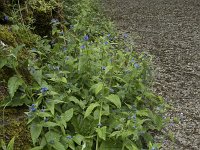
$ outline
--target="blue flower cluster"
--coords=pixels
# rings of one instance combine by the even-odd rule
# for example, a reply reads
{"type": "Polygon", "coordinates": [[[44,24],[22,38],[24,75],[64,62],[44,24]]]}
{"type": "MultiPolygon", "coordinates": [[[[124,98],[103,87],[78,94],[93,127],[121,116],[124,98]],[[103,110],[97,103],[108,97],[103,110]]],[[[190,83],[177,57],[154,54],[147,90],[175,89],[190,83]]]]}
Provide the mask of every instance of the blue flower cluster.
{"type": "Polygon", "coordinates": [[[84,49],[87,47],[84,45],[83,45],[79,48],[84,49]]]}
{"type": "Polygon", "coordinates": [[[71,139],[74,138],[70,135],[66,136],[67,139],[71,139]]]}
{"type": "Polygon", "coordinates": [[[88,41],[89,40],[89,36],[87,35],[85,35],[83,39],[85,40],[83,41],[88,41]]]}
{"type": "Polygon", "coordinates": [[[42,87],[44,88],[41,88],[40,92],[43,94],[47,92],[48,90],[48,88],[46,87],[42,87]]]}
{"type": "Polygon", "coordinates": [[[3,20],[6,24],[9,20],[9,17],[8,16],[4,16],[3,19],[3,20]]]}
{"type": "Polygon", "coordinates": [[[29,108],[30,113],[31,112],[35,112],[37,109],[35,104],[32,104],[29,108]]]}

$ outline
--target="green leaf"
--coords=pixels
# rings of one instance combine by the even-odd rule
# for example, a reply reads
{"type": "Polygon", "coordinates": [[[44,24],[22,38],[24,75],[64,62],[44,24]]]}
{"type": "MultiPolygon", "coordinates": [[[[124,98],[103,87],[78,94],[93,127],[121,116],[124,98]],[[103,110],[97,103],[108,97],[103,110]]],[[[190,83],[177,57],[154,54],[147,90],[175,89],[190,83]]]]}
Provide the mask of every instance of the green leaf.
{"type": "Polygon", "coordinates": [[[54,100],[48,100],[50,101],[46,102],[47,107],[51,112],[53,116],[54,114],[54,112],[55,108],[54,110],[55,105],[54,100]]]}
{"type": "Polygon", "coordinates": [[[46,112],[39,112],[38,111],[37,116],[44,117],[51,117],[52,115],[50,113],[46,112]]]}
{"type": "Polygon", "coordinates": [[[76,134],[73,138],[73,139],[78,145],[82,145],[81,144],[84,139],[84,136],[80,135],[81,134],[76,134]]]}
{"type": "Polygon", "coordinates": [[[7,60],[3,58],[1,58],[0,61],[0,69],[5,65],[7,64],[7,60]]]}
{"type": "Polygon", "coordinates": [[[105,126],[101,128],[96,128],[96,131],[98,135],[101,139],[106,140],[106,128],[108,127],[105,126]]]}
{"type": "Polygon", "coordinates": [[[26,45],[24,44],[20,45],[17,46],[17,47],[12,50],[13,54],[14,57],[17,58],[18,52],[23,49],[23,47],[26,45]]]}
{"type": "Polygon", "coordinates": [[[149,116],[148,112],[150,111],[143,109],[145,110],[137,110],[136,113],[138,116],[144,116],[148,117],[149,116]]]}
{"type": "Polygon", "coordinates": [[[67,79],[64,77],[62,77],[61,80],[63,83],[67,83],[67,79]]]}
{"type": "Polygon", "coordinates": [[[124,142],[125,147],[129,150],[139,150],[135,144],[136,143],[132,143],[134,142],[129,139],[127,137],[126,140],[124,142]]]}
{"type": "Polygon", "coordinates": [[[40,135],[42,130],[42,126],[37,124],[32,124],[30,128],[31,137],[34,145],[36,144],[34,143],[36,143],[38,138],[40,135]]]}
{"type": "Polygon", "coordinates": [[[121,102],[119,96],[114,94],[112,94],[108,96],[105,98],[111,102],[116,105],[117,108],[120,108],[121,106],[121,102]]]}
{"type": "Polygon", "coordinates": [[[56,140],[52,146],[54,149],[59,150],[66,150],[64,146],[64,145],[61,144],[61,143],[57,141],[56,140]]]}
{"type": "Polygon", "coordinates": [[[67,121],[68,123],[69,119],[70,121],[73,116],[73,108],[70,109],[66,111],[66,112],[61,115],[61,117],[66,123],[67,121]]]}
{"type": "Polygon", "coordinates": [[[35,70],[34,73],[32,73],[33,78],[36,80],[39,85],[42,85],[42,70],[35,70]]]}
{"type": "Polygon", "coordinates": [[[32,150],[42,150],[43,148],[43,146],[38,146],[31,149],[32,150]]]}
{"type": "Polygon", "coordinates": [[[114,67],[112,66],[107,66],[105,70],[105,74],[106,74],[114,67]]]}
{"type": "Polygon", "coordinates": [[[47,143],[50,143],[53,139],[54,143],[56,141],[60,141],[60,139],[61,135],[59,131],[59,133],[52,131],[50,131],[46,133],[45,136],[47,143]]]}
{"type": "Polygon", "coordinates": [[[15,93],[19,87],[19,86],[23,84],[23,83],[22,79],[16,76],[11,77],[8,81],[8,90],[11,97],[12,99],[15,93]]]}
{"type": "Polygon", "coordinates": [[[8,144],[7,149],[8,150],[13,150],[14,148],[15,135],[10,141],[8,144]]]}
{"type": "Polygon", "coordinates": [[[95,95],[96,95],[101,91],[103,87],[103,82],[102,84],[101,82],[97,84],[95,90],[95,95]]]}
{"type": "Polygon", "coordinates": [[[92,86],[90,90],[93,90],[96,96],[103,88],[103,83],[101,82],[98,83],[92,86]]]}
{"type": "Polygon", "coordinates": [[[0,148],[4,149],[2,150],[7,150],[6,145],[6,144],[3,139],[1,139],[0,148]]]}
{"type": "Polygon", "coordinates": [[[120,141],[114,140],[113,141],[109,139],[110,140],[107,139],[106,141],[102,141],[101,145],[100,146],[99,150],[122,150],[122,143],[120,141]]]}
{"type": "Polygon", "coordinates": [[[45,122],[41,124],[43,127],[53,127],[58,126],[58,124],[53,122],[45,122]]]}
{"type": "Polygon", "coordinates": [[[97,103],[94,103],[90,104],[85,113],[84,118],[88,117],[90,115],[94,108],[99,106],[99,104],[97,103]]]}
{"type": "Polygon", "coordinates": [[[83,109],[85,108],[85,104],[83,103],[84,102],[80,100],[80,102],[76,97],[72,96],[68,98],[70,99],[69,100],[77,104],[83,109]]]}

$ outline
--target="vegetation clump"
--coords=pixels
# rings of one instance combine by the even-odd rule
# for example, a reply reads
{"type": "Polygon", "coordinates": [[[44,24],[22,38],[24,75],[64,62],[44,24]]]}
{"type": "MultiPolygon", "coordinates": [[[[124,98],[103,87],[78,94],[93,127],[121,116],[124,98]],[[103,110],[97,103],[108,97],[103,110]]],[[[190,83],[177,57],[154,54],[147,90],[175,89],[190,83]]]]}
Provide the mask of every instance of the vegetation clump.
{"type": "MultiPolygon", "coordinates": [[[[28,123],[33,144],[33,150],[48,149],[67,150],[65,149],[80,150],[105,150],[113,149],[118,150],[157,149],[161,145],[155,142],[151,132],[160,131],[165,123],[162,117],[165,107],[164,100],[160,97],[155,95],[150,89],[151,70],[149,66],[150,60],[148,55],[136,53],[132,45],[129,45],[127,41],[128,34],[124,34],[123,37],[119,37],[112,23],[102,16],[100,12],[97,8],[97,3],[93,0],[64,0],[59,3],[59,7],[63,6],[61,14],[66,16],[51,19],[51,37],[41,37],[31,33],[30,25],[26,25],[21,21],[12,26],[13,31],[7,33],[16,43],[9,44],[6,39],[0,39],[9,45],[1,45],[0,50],[0,71],[4,70],[5,66],[13,71],[7,80],[3,80],[3,83],[7,85],[9,95],[1,101],[1,106],[19,106],[23,105],[28,106],[29,110],[26,114],[28,118],[28,123]]],[[[54,9],[41,5],[34,5],[33,9],[43,10],[47,8],[54,9]]],[[[57,8],[57,3],[53,4],[57,8]]],[[[46,3],[47,1],[38,1],[46,3]]]]}

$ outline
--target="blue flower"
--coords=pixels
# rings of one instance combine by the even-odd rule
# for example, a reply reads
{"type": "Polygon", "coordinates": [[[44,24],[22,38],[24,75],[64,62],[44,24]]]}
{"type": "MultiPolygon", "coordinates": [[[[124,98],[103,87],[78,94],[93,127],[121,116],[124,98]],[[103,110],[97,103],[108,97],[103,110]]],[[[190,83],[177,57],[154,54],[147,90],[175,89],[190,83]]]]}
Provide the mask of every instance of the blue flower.
{"type": "Polygon", "coordinates": [[[70,29],[73,29],[75,27],[72,25],[70,25],[70,29]]]}
{"type": "Polygon", "coordinates": [[[131,63],[134,63],[135,61],[133,57],[131,60],[131,63]]]}
{"type": "Polygon", "coordinates": [[[60,69],[60,67],[59,66],[55,66],[53,67],[55,71],[56,70],[59,71],[60,69]]]}
{"type": "Polygon", "coordinates": [[[109,91],[110,89],[110,93],[114,93],[114,89],[110,88],[109,91]]]}
{"type": "Polygon", "coordinates": [[[44,94],[44,93],[48,91],[48,88],[46,87],[42,87],[44,88],[41,88],[40,92],[44,94]]]}
{"type": "Polygon", "coordinates": [[[137,69],[140,67],[139,64],[135,63],[134,62],[134,67],[137,69]]]}
{"type": "Polygon", "coordinates": [[[107,41],[103,43],[106,45],[109,43],[107,41]]]}
{"type": "Polygon", "coordinates": [[[42,106],[41,112],[45,112],[45,106],[42,106]]]}
{"type": "Polygon", "coordinates": [[[37,49],[36,48],[32,48],[32,51],[36,51],[37,49]]]}
{"type": "Polygon", "coordinates": [[[8,16],[4,16],[3,18],[4,22],[8,22],[9,21],[9,17],[8,16]]]}
{"type": "Polygon", "coordinates": [[[128,36],[128,34],[126,33],[124,33],[123,37],[126,39],[128,36]]]}
{"type": "Polygon", "coordinates": [[[64,31],[62,31],[59,33],[62,37],[64,35],[64,31]]]}
{"type": "Polygon", "coordinates": [[[135,114],[132,116],[133,120],[136,120],[136,114],[135,114]]]}
{"type": "Polygon", "coordinates": [[[84,49],[86,48],[85,45],[83,45],[79,48],[84,49]]]}
{"type": "Polygon", "coordinates": [[[106,35],[109,37],[112,35],[110,34],[106,35]]]}
{"type": "Polygon", "coordinates": [[[65,47],[63,47],[63,51],[67,51],[67,48],[65,47]]]}
{"type": "Polygon", "coordinates": [[[151,150],[156,150],[155,146],[154,148],[153,146],[151,150]]]}
{"type": "Polygon", "coordinates": [[[104,70],[107,68],[104,66],[102,66],[101,69],[104,70]]]}
{"type": "Polygon", "coordinates": [[[30,113],[31,112],[35,112],[37,109],[35,104],[32,104],[29,108],[30,113]]]}
{"type": "Polygon", "coordinates": [[[70,135],[66,136],[67,139],[71,139],[74,138],[70,135]]]}
{"type": "Polygon", "coordinates": [[[65,60],[69,60],[70,57],[68,56],[66,56],[65,60]]]}
{"type": "Polygon", "coordinates": [[[44,122],[48,122],[49,118],[48,120],[48,117],[45,117],[44,120],[44,122]]]}
{"type": "Polygon", "coordinates": [[[58,19],[54,19],[54,17],[51,21],[51,23],[55,23],[59,22],[58,19]]]}
{"type": "Polygon", "coordinates": [[[85,41],[88,41],[89,40],[89,36],[87,35],[85,35],[84,38],[85,41]]]}

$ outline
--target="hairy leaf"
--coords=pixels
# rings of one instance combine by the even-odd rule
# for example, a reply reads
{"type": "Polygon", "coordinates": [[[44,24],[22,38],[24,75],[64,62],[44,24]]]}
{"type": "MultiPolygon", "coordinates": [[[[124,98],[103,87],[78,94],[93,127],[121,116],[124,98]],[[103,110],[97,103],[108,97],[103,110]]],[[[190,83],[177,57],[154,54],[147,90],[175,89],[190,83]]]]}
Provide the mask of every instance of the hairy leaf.
{"type": "Polygon", "coordinates": [[[94,109],[94,108],[99,106],[99,104],[97,103],[94,103],[90,104],[85,113],[84,118],[88,117],[94,109]]]}
{"type": "Polygon", "coordinates": [[[40,135],[42,130],[42,126],[41,125],[33,124],[32,124],[30,128],[31,137],[34,145],[36,144],[34,143],[36,143],[38,138],[40,135]]]}
{"type": "Polygon", "coordinates": [[[121,102],[119,96],[114,94],[112,94],[108,96],[105,98],[111,102],[116,105],[117,108],[120,108],[121,106],[121,102]]]}
{"type": "Polygon", "coordinates": [[[22,79],[16,76],[11,77],[8,81],[8,90],[11,97],[12,99],[15,93],[19,87],[19,86],[23,84],[23,83],[22,79]]]}

